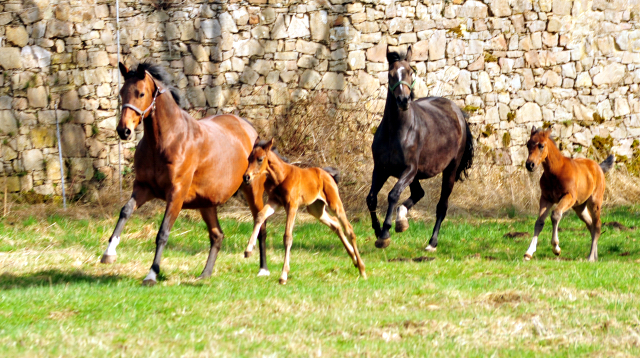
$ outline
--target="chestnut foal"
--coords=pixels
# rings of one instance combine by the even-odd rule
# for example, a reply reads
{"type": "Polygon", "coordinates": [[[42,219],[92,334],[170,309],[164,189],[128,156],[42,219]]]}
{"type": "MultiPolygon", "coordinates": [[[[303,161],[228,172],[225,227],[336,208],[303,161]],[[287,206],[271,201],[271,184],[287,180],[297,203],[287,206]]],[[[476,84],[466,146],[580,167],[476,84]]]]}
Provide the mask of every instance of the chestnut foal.
{"type": "Polygon", "coordinates": [[[292,243],[292,233],[297,210],[300,205],[306,206],[308,212],[333,230],[339,237],[362,277],[366,279],[365,266],[358,251],[356,243],[356,237],[345,213],[339,194],[337,183],[337,170],[330,168],[313,168],[303,169],[287,163],[272,151],[273,139],[268,142],[256,142],[249,157],[249,165],[244,175],[245,184],[249,185],[254,178],[266,176],[265,187],[269,197],[266,204],[256,217],[254,222],[255,226],[245,253],[245,257],[249,257],[254,247],[262,225],[265,220],[274,213],[277,207],[283,206],[286,212],[287,218],[284,237],[285,257],[280,283],[286,284],[289,269],[290,255],[292,243]],[[338,221],[325,210],[338,216],[338,221]],[[348,235],[351,242],[346,239],[348,235]]]}
{"type": "Polygon", "coordinates": [[[544,170],[540,182],[541,192],[539,216],[535,224],[534,235],[529,248],[523,257],[525,261],[530,260],[536,250],[538,235],[542,231],[545,219],[549,215],[551,206],[558,204],[551,214],[553,228],[552,241],[554,255],[560,255],[561,251],[558,237],[558,225],[564,212],[572,208],[580,219],[585,223],[591,234],[592,241],[590,253],[588,257],[588,261],[596,261],[598,257],[597,250],[597,242],[601,232],[601,209],[605,187],[605,173],[613,166],[614,160],[613,154],[608,157],[599,165],[593,160],[581,158],[573,159],[563,156],[550,137],[551,129],[541,130],[533,126],[531,136],[527,144],[529,154],[525,167],[532,172],[541,162],[544,170]]]}

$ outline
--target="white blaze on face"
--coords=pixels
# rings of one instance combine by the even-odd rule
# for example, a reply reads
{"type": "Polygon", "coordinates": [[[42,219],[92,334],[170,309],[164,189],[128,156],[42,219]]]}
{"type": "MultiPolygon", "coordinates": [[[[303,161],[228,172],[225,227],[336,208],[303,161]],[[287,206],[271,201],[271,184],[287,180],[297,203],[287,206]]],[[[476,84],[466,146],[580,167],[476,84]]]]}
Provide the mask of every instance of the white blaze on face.
{"type": "Polygon", "coordinates": [[[118,245],[120,241],[120,238],[118,237],[113,237],[110,241],[107,248],[105,252],[105,255],[110,256],[115,256],[116,254],[116,248],[118,245]]]}
{"type": "Polygon", "coordinates": [[[404,67],[400,67],[397,71],[398,75],[398,82],[402,82],[403,80],[403,71],[405,71],[405,68],[404,67]]]}

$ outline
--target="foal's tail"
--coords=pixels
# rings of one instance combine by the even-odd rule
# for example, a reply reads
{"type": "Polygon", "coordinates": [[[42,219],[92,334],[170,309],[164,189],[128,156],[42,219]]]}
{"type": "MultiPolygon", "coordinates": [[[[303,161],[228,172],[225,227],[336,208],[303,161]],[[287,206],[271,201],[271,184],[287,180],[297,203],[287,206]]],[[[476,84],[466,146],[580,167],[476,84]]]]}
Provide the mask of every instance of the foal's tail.
{"type": "Polygon", "coordinates": [[[461,181],[468,177],[468,173],[467,171],[471,166],[473,162],[474,153],[474,149],[473,138],[470,130],[469,125],[466,120],[468,116],[463,110],[464,118],[465,116],[466,137],[465,149],[463,155],[460,165],[458,167],[456,174],[456,181],[461,181]]]}
{"type": "Polygon", "coordinates": [[[337,185],[338,183],[340,178],[340,174],[338,169],[333,167],[324,167],[326,168],[321,168],[325,171],[332,176],[337,185]]]}
{"type": "Polygon", "coordinates": [[[611,169],[614,163],[614,157],[613,155],[609,155],[601,164],[600,162],[600,166],[603,172],[605,173],[611,169]]]}

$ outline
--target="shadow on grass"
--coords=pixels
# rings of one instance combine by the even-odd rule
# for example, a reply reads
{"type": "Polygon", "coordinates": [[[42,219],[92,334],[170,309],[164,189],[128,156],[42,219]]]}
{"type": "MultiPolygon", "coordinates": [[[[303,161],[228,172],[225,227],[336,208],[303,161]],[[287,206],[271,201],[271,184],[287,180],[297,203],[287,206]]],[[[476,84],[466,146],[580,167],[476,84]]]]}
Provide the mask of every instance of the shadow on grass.
{"type": "Polygon", "coordinates": [[[70,283],[75,284],[81,283],[104,284],[110,284],[121,280],[126,277],[114,275],[88,274],[81,271],[63,271],[56,269],[51,269],[38,272],[21,275],[17,275],[10,273],[4,273],[0,275],[0,290],[7,290],[23,288],[45,286],[62,285],[70,283]]]}

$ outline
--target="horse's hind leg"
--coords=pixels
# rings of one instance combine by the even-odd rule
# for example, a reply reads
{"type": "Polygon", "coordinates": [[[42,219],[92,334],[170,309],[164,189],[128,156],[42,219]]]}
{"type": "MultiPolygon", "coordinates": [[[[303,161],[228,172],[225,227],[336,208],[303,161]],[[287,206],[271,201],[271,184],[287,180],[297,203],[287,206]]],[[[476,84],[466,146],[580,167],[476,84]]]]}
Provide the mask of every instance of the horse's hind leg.
{"type": "Polygon", "coordinates": [[[372,178],[372,183],[369,194],[366,199],[368,208],[370,212],[372,227],[374,230],[376,237],[380,237],[382,232],[381,231],[380,223],[377,216],[377,196],[382,187],[389,177],[389,175],[374,167],[372,178]]]}
{"type": "Polygon", "coordinates": [[[329,209],[335,213],[341,225],[343,230],[350,239],[353,248],[353,252],[355,256],[354,260],[354,264],[358,269],[362,278],[366,280],[367,276],[365,270],[365,266],[363,261],[360,256],[356,241],[356,236],[351,225],[348,220],[344,208],[338,196],[337,198],[337,189],[336,192],[336,196],[337,200],[333,199],[329,199],[329,209]]]}
{"type": "Polygon", "coordinates": [[[116,261],[117,256],[116,252],[116,248],[120,241],[120,236],[125,224],[135,210],[151,199],[151,194],[148,189],[134,183],[134,189],[130,199],[126,203],[121,210],[119,218],[115,228],[109,240],[109,244],[101,259],[101,263],[106,264],[110,264],[116,261]]]}
{"type": "Polygon", "coordinates": [[[347,252],[352,259],[355,265],[357,266],[357,259],[354,252],[352,245],[348,241],[339,223],[330,215],[329,215],[325,209],[325,203],[321,200],[317,200],[307,207],[307,211],[316,218],[322,223],[327,226],[338,235],[344,246],[347,252]]]}
{"type": "Polygon", "coordinates": [[[600,196],[599,201],[598,198],[589,200],[587,206],[593,220],[590,231],[591,231],[592,240],[591,249],[588,259],[589,261],[593,262],[598,260],[598,256],[597,247],[598,240],[601,233],[601,210],[602,196],[600,196]]]}
{"type": "Polygon", "coordinates": [[[570,209],[575,203],[575,198],[571,194],[567,194],[562,197],[558,203],[557,207],[553,211],[551,215],[551,219],[553,227],[553,231],[551,243],[553,253],[558,256],[561,254],[561,250],[559,246],[558,228],[559,224],[564,212],[570,209]]]}
{"type": "Polygon", "coordinates": [[[400,196],[404,190],[414,179],[417,172],[417,165],[412,164],[404,171],[388,195],[388,207],[385,219],[381,230],[381,234],[378,238],[375,244],[377,248],[386,248],[390,243],[390,236],[389,231],[392,225],[392,216],[400,196]]]}
{"type": "Polygon", "coordinates": [[[411,195],[402,205],[398,206],[396,217],[395,231],[400,233],[405,231],[409,228],[409,224],[408,220],[406,216],[407,212],[423,197],[425,193],[418,179],[414,179],[410,186],[411,195]]]}
{"type": "MultiPolygon", "coordinates": [[[[255,222],[258,213],[263,209],[264,205],[263,201],[264,183],[266,176],[263,176],[259,178],[254,178],[250,185],[243,184],[242,188],[251,211],[255,222]]],[[[266,239],[267,235],[266,226],[266,219],[261,226],[258,236],[258,240],[260,256],[260,267],[258,276],[265,276],[270,274],[267,264],[266,253],[266,239]]],[[[251,256],[251,251],[245,251],[245,257],[251,256]]]]}
{"type": "Polygon", "coordinates": [[[441,224],[445,217],[448,209],[448,200],[455,183],[456,171],[455,163],[451,163],[443,172],[443,178],[441,190],[441,195],[436,210],[436,221],[429,244],[425,249],[426,251],[435,252],[437,245],[437,240],[441,224]]]}
{"type": "Polygon", "coordinates": [[[204,279],[210,277],[218,255],[224,236],[219,224],[216,207],[209,208],[200,209],[201,215],[207,226],[209,232],[210,246],[210,252],[204,269],[199,278],[204,279]]]}

